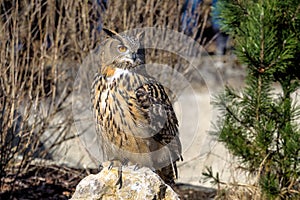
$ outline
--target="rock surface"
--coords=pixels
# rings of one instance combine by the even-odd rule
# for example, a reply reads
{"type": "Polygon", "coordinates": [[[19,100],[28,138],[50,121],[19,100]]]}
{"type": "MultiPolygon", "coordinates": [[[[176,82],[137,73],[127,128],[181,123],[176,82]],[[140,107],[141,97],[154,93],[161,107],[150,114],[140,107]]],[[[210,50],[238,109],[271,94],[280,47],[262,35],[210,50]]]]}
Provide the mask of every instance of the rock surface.
{"type": "Polygon", "coordinates": [[[122,186],[120,189],[116,184],[118,180],[118,168],[114,167],[108,170],[108,162],[103,164],[104,167],[100,173],[90,175],[81,180],[79,184],[77,185],[76,190],[71,199],[74,200],[78,200],[89,199],[93,200],[100,199],[120,200],[143,199],[161,199],[168,200],[179,199],[178,195],[173,191],[171,187],[165,184],[160,177],[148,168],[143,167],[139,169],[135,169],[135,166],[127,166],[122,167],[122,186]]]}

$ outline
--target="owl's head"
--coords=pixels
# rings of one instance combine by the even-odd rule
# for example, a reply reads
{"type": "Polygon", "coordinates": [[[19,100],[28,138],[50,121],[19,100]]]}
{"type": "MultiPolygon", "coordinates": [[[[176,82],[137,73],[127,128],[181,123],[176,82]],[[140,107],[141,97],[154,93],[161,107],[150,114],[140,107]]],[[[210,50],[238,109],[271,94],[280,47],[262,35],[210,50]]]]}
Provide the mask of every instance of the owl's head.
{"type": "Polygon", "coordinates": [[[101,57],[102,62],[104,65],[108,65],[112,64],[115,66],[122,68],[130,68],[138,66],[142,64],[145,64],[145,59],[144,50],[141,45],[140,40],[143,34],[143,33],[138,34],[134,37],[119,34],[114,31],[107,29],[103,28],[103,31],[110,37],[102,44],[101,49],[101,57]]]}

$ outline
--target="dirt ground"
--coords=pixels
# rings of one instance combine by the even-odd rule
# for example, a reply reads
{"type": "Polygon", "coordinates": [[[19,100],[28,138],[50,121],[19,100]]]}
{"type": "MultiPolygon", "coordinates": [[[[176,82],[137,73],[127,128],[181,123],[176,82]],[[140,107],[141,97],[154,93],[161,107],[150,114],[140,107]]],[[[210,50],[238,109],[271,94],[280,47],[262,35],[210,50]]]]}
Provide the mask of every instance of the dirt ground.
{"type": "MultiPolygon", "coordinates": [[[[14,180],[14,176],[12,174],[7,176],[3,178],[4,184],[2,187],[3,189],[0,193],[0,199],[16,199],[20,200],[31,199],[47,200],[56,199],[54,200],[60,199],[62,200],[71,198],[76,188],[76,186],[79,182],[83,178],[90,173],[97,173],[96,170],[90,171],[76,169],[52,165],[50,166],[30,166],[31,170],[25,174],[17,178],[13,187],[13,193],[12,190],[12,186],[11,182],[14,180]]],[[[191,200],[202,199],[212,199],[216,194],[216,190],[208,188],[190,185],[191,184],[181,184],[179,183],[174,186],[174,189],[181,199],[191,200]]]]}

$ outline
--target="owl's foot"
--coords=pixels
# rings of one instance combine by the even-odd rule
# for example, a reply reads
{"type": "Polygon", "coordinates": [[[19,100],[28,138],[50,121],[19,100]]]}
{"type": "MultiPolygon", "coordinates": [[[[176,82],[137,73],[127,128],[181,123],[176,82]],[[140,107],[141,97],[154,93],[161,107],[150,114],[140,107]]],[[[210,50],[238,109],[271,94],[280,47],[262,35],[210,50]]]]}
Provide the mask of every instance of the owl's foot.
{"type": "Polygon", "coordinates": [[[136,171],[142,167],[143,166],[138,165],[140,164],[135,164],[134,169],[134,171],[136,171]]]}
{"type": "Polygon", "coordinates": [[[111,160],[109,165],[108,168],[110,170],[114,167],[127,166],[129,162],[128,159],[126,159],[122,161],[116,159],[112,159],[114,160],[111,160]]]}
{"type": "Polygon", "coordinates": [[[119,189],[123,188],[122,187],[122,166],[124,166],[128,165],[128,162],[130,162],[126,159],[121,162],[120,160],[112,160],[110,161],[110,165],[108,167],[109,171],[110,170],[114,167],[118,167],[118,179],[116,183],[116,185],[119,185],[119,189]]]}
{"type": "Polygon", "coordinates": [[[104,166],[100,163],[98,166],[98,171],[101,172],[103,170],[104,166]]]}

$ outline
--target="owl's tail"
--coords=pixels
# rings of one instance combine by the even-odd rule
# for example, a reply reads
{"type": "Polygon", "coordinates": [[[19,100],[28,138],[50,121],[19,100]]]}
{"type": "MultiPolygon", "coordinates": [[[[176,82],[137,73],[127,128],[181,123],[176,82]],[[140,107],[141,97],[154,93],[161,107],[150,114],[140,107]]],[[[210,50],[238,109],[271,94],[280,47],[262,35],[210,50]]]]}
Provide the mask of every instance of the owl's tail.
{"type": "Polygon", "coordinates": [[[175,179],[177,179],[177,169],[176,162],[174,162],[160,169],[156,170],[156,172],[164,181],[164,182],[172,187],[175,183],[175,179]]]}

